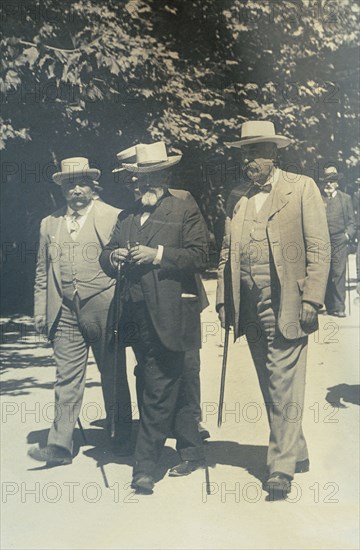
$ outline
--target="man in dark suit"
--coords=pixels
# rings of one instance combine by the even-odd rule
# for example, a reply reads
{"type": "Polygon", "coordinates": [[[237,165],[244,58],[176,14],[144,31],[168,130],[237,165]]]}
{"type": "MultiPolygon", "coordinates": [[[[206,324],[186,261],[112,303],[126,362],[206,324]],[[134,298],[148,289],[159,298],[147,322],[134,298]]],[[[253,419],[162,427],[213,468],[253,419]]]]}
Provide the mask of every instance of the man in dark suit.
{"type": "Polygon", "coordinates": [[[325,303],[327,314],[339,317],[346,317],[345,309],[346,293],[346,268],[348,249],[348,244],[354,236],[356,230],[355,217],[351,197],[339,189],[338,181],[341,176],[335,165],[330,165],[324,169],[324,175],[322,189],[322,195],[325,206],[331,245],[331,257],[330,270],[325,297],[325,303]]]}
{"type": "Polygon", "coordinates": [[[54,182],[61,186],[67,205],[41,221],[40,240],[35,282],[35,326],[37,331],[46,334],[52,342],[56,367],[55,398],[55,419],[49,433],[47,446],[43,448],[32,447],[28,452],[32,458],[53,465],[69,464],[72,460],[73,433],[80,411],[85,387],[88,352],[91,347],[101,375],[108,424],[113,413],[116,417],[115,438],[114,442],[119,454],[130,454],[131,411],[129,390],[124,369],[119,373],[116,391],[119,401],[115,404],[112,372],[114,365],[114,346],[108,346],[108,312],[114,296],[114,280],[104,273],[99,263],[100,252],[110,239],[119,211],[101,201],[93,199],[94,187],[93,180],[100,176],[100,171],[89,167],[88,159],[80,157],[62,160],[61,171],[53,175],[54,182]],[[112,407],[117,407],[116,414],[112,407]]]}
{"type": "MultiPolygon", "coordinates": [[[[191,349],[185,353],[185,366],[183,376],[183,386],[182,390],[187,392],[187,397],[189,405],[198,424],[198,429],[203,440],[210,438],[210,434],[207,428],[201,424],[201,395],[200,372],[200,349],[191,349]]],[[[136,357],[138,364],[136,365],[134,373],[136,377],[136,388],[138,407],[139,413],[141,411],[143,384],[143,367],[141,363],[141,356],[136,357]]],[[[196,272],[195,276],[201,311],[208,307],[209,303],[203,283],[200,274],[196,272]]],[[[183,189],[177,189],[168,187],[167,189],[170,194],[183,200],[190,201],[191,206],[196,206],[196,202],[190,192],[183,189]]],[[[129,162],[136,160],[136,149],[135,146],[127,149],[117,154],[118,160],[129,162]]],[[[132,174],[130,187],[135,197],[139,198],[141,196],[137,187],[137,177],[132,174]]],[[[167,186],[170,183],[171,175],[168,169],[162,175],[167,186]]],[[[121,167],[113,169],[113,173],[121,172],[125,169],[121,167]]]]}
{"type": "Polygon", "coordinates": [[[325,213],[320,193],[314,181],[307,177],[282,171],[277,168],[277,148],[284,147],[290,143],[290,139],[275,133],[274,124],[266,121],[250,121],[242,124],[240,140],[229,145],[240,149],[242,163],[246,177],[234,208],[227,221],[219,265],[217,296],[217,308],[222,325],[225,326],[227,313],[234,328],[234,339],[246,335],[257,373],[270,424],[270,438],[267,459],[268,477],[264,486],[272,498],[285,498],[291,487],[291,481],[295,473],[309,470],[308,450],[302,429],[308,335],[317,329],[317,311],[323,301],[329,267],[326,260],[329,241],[325,213]]]}
{"type": "Polygon", "coordinates": [[[207,230],[199,210],[194,203],[171,196],[167,190],[167,175],[163,172],[180,161],[181,155],[168,156],[164,142],[136,146],[136,163],[123,163],[123,168],[137,174],[137,183],[141,196],[133,208],[120,216],[111,241],[102,253],[100,259],[103,270],[111,276],[117,263],[122,263],[121,304],[122,311],[120,329],[124,342],[132,345],[143,366],[143,390],[139,432],[136,445],[132,487],[140,492],[151,493],[154,485],[154,470],[161,451],[171,429],[176,437],[181,462],[175,469],[175,475],[185,475],[203,465],[204,457],[201,438],[185,392],[181,391],[185,352],[200,349],[200,305],[195,274],[207,267],[207,230]]]}

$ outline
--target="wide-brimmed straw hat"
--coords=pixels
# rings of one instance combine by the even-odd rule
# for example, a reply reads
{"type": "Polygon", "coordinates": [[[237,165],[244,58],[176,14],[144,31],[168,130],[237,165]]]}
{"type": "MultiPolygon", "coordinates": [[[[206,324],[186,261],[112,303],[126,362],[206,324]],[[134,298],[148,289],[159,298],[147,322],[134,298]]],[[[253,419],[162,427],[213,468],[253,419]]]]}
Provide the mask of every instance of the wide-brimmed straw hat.
{"type": "Polygon", "coordinates": [[[92,180],[96,180],[101,176],[101,171],[94,168],[90,168],[88,159],[83,157],[75,157],[71,158],[68,158],[61,161],[61,171],[56,173],[51,177],[56,184],[61,185],[63,181],[75,180],[80,177],[84,177],[89,178],[92,180]]]}
{"type": "Polygon", "coordinates": [[[114,173],[126,170],[135,173],[150,173],[169,168],[177,164],[182,159],[182,153],[168,156],[165,142],[161,141],[151,144],[139,144],[122,151],[117,154],[118,161],[133,161],[126,163],[122,162],[122,166],[113,170],[114,173]]]}
{"type": "Polygon", "coordinates": [[[268,142],[275,143],[278,148],[283,148],[289,145],[292,140],[288,137],[276,134],[275,127],[273,123],[269,121],[247,121],[242,124],[240,130],[240,140],[232,142],[225,142],[225,145],[238,148],[255,143],[268,142]]]}

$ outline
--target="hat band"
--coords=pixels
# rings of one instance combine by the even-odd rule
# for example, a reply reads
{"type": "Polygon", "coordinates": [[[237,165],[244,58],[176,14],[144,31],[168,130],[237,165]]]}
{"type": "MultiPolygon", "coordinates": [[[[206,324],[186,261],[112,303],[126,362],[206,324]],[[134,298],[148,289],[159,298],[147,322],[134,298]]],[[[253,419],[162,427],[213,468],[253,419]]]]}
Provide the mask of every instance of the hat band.
{"type": "Polygon", "coordinates": [[[272,136],[266,135],[252,135],[250,136],[241,137],[239,141],[249,139],[255,138],[253,139],[262,138],[268,139],[270,138],[274,138],[278,136],[274,135],[270,135],[272,136]]]}
{"type": "Polygon", "coordinates": [[[148,161],[146,161],[136,163],[140,166],[153,166],[158,164],[162,164],[163,163],[168,162],[168,159],[164,160],[148,161]]]}

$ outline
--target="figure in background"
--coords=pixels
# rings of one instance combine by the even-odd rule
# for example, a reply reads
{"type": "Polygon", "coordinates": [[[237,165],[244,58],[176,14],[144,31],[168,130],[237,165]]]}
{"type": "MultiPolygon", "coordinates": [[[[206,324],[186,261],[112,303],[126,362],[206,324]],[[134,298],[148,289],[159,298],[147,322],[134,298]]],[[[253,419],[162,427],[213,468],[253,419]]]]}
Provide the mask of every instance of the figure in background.
{"type": "Polygon", "coordinates": [[[325,297],[325,305],[327,314],[339,317],[346,317],[345,309],[346,295],[346,269],[348,250],[348,244],[354,236],[356,231],[355,220],[351,197],[339,189],[339,180],[341,176],[335,165],[330,165],[324,169],[324,173],[322,189],[322,195],[326,210],[326,214],[331,244],[331,255],[330,270],[325,297]]]}

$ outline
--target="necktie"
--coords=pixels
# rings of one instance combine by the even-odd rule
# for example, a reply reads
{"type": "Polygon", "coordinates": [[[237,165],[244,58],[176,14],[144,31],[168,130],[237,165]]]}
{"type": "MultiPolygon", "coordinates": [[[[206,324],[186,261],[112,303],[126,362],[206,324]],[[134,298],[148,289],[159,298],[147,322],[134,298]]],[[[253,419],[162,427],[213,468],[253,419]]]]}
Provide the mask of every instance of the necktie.
{"type": "Polygon", "coordinates": [[[75,239],[76,235],[78,232],[80,228],[80,226],[78,220],[81,216],[78,212],[74,212],[71,217],[70,220],[70,237],[71,235],[72,239],[75,239]]]}
{"type": "Polygon", "coordinates": [[[155,209],[156,205],[142,205],[141,212],[142,213],[152,213],[155,209]]]}
{"type": "Polygon", "coordinates": [[[270,193],[272,189],[272,185],[273,184],[269,183],[262,185],[256,182],[253,185],[254,189],[255,187],[255,192],[259,192],[262,191],[268,193],[270,193]]]}

